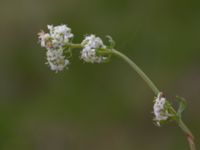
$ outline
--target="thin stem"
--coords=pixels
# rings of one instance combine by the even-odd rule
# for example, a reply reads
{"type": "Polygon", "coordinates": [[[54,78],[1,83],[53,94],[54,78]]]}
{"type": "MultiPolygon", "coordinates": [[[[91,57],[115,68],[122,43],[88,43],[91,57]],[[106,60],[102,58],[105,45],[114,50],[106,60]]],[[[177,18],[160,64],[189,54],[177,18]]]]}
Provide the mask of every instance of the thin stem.
{"type": "Polygon", "coordinates": [[[112,49],[112,53],[118,56],[128,63],[139,75],[147,84],[152,90],[155,94],[155,95],[159,95],[157,94],[161,92],[159,90],[155,85],[145,73],[135,64],[132,60],[122,53],[114,49],[112,49]]]}
{"type": "MultiPolygon", "coordinates": [[[[140,76],[148,85],[156,95],[160,92],[153,82],[149,79],[149,77],[137,66],[132,60],[122,53],[114,49],[112,49],[111,52],[112,53],[118,56],[128,63],[140,76]]],[[[194,141],[194,137],[192,133],[189,129],[181,119],[180,119],[177,121],[179,126],[187,136],[187,138],[190,148],[190,150],[196,150],[195,144],[194,141]]],[[[175,113],[177,112],[173,109],[173,110],[175,113]]]]}
{"type": "Polygon", "coordinates": [[[196,150],[195,142],[194,141],[194,137],[192,133],[182,120],[180,119],[178,122],[179,127],[182,129],[185,134],[186,134],[189,145],[191,150],[196,150]]]}
{"type": "Polygon", "coordinates": [[[71,48],[73,49],[80,48],[84,47],[80,44],[71,44],[69,45],[70,47],[71,48]]]}
{"type": "MultiPolygon", "coordinates": [[[[115,55],[120,57],[121,58],[131,66],[139,75],[147,84],[152,90],[156,96],[157,95],[160,93],[160,92],[158,88],[156,86],[144,72],[135,64],[132,60],[122,53],[114,49],[106,49],[107,51],[102,50],[104,51],[99,50],[99,53],[102,54],[115,54],[115,55]]],[[[181,119],[180,119],[177,121],[179,126],[187,136],[187,138],[190,148],[190,150],[196,150],[194,141],[194,137],[192,133],[189,129],[181,119]]],[[[80,44],[71,44],[70,47],[73,48],[82,48],[84,47],[80,44]]],[[[173,109],[173,110],[175,113],[177,112],[173,109]]]]}

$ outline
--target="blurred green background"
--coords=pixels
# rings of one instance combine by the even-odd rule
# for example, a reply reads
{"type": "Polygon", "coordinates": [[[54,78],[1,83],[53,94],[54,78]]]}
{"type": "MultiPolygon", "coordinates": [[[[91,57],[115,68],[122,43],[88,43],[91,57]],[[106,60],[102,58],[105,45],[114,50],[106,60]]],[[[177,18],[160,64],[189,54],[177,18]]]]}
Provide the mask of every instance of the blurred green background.
{"type": "Polygon", "coordinates": [[[152,107],[153,93],[134,71],[120,59],[114,57],[110,63],[97,65],[86,64],[79,60],[79,51],[74,53],[69,69],[57,74],[51,71],[45,63],[45,50],[38,45],[37,33],[42,29],[46,30],[46,24],[67,24],[75,35],[75,42],[79,42],[83,39],[83,35],[93,33],[103,38],[107,35],[111,35],[117,43],[116,48],[124,53],[134,60],[166,94],[171,101],[176,104],[174,98],[177,94],[184,97],[188,100],[188,107],[184,115],[184,120],[194,133],[198,144],[200,136],[200,121],[199,117],[200,91],[200,1],[196,0],[183,1],[179,0],[57,0],[0,0],[0,7],[0,81],[0,150],[134,150],[189,150],[184,133],[174,123],[158,128],[152,123],[152,107]]]}

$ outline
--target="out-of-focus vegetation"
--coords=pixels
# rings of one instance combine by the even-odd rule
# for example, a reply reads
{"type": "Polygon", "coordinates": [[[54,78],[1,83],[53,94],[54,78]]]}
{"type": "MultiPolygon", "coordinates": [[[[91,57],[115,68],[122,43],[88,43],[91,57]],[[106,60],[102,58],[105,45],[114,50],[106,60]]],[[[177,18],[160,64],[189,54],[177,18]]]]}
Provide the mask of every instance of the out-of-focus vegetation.
{"type": "Polygon", "coordinates": [[[177,94],[184,97],[188,100],[188,107],[184,115],[184,119],[195,135],[198,143],[200,136],[200,122],[199,117],[200,91],[200,2],[196,0],[185,1],[177,0],[64,0],[57,1],[49,0],[0,0],[0,65],[1,69],[0,76],[0,150],[112,150],[130,150],[134,149],[143,150],[187,150],[188,146],[185,137],[178,127],[173,123],[160,128],[155,127],[152,122],[152,102],[154,95],[138,76],[129,66],[114,56],[110,63],[97,65],[86,64],[79,60],[79,51],[74,53],[69,70],[56,74],[45,65],[45,51],[37,42],[37,33],[42,29],[46,29],[46,24],[68,24],[75,36],[75,41],[79,42],[83,39],[83,35],[93,33],[103,38],[107,35],[111,35],[117,43],[116,48],[126,54],[136,62],[166,94],[171,101],[175,104],[174,97],[177,94]]]}

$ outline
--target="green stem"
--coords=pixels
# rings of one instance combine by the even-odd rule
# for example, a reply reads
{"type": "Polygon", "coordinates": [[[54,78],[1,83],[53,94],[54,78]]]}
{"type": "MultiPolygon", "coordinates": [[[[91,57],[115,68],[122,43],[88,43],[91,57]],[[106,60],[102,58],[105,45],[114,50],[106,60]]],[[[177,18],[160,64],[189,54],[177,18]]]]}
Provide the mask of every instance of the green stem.
{"type": "MultiPolygon", "coordinates": [[[[98,52],[102,54],[107,53],[107,54],[112,53],[120,57],[126,61],[140,76],[149,86],[155,94],[155,95],[159,95],[157,94],[160,93],[160,92],[156,86],[155,85],[143,71],[135,64],[132,60],[122,53],[114,49],[106,49],[106,51],[104,50],[103,52],[101,51],[98,52]]],[[[83,48],[84,47],[80,44],[70,44],[69,46],[73,49],[79,48],[83,48]]]]}
{"type": "Polygon", "coordinates": [[[118,56],[128,63],[139,75],[147,84],[152,90],[155,94],[155,95],[159,95],[157,94],[161,92],[159,90],[155,85],[143,71],[135,64],[132,60],[122,53],[114,49],[112,49],[112,53],[118,56]]]}
{"type": "Polygon", "coordinates": [[[189,145],[191,150],[196,150],[195,142],[194,141],[194,137],[192,133],[182,120],[180,120],[182,119],[178,120],[178,124],[181,129],[182,129],[185,134],[186,134],[189,145]]]}
{"type": "MultiPolygon", "coordinates": [[[[152,90],[157,96],[159,92],[160,94],[160,92],[156,86],[155,85],[143,71],[135,64],[132,60],[122,53],[114,49],[110,50],[112,53],[118,56],[128,63],[140,76],[147,84],[152,90]]],[[[189,129],[180,118],[178,121],[179,128],[180,127],[187,136],[187,138],[190,148],[190,150],[196,150],[194,141],[194,137],[192,133],[189,129]]],[[[174,109],[173,110],[176,114],[176,111],[174,109]]]]}
{"type": "Polygon", "coordinates": [[[78,48],[82,48],[84,47],[80,44],[70,44],[70,46],[69,44],[70,48],[74,49],[78,48]]]}
{"type": "MultiPolygon", "coordinates": [[[[156,86],[144,72],[135,64],[132,60],[122,53],[114,49],[106,49],[106,52],[104,49],[103,51],[99,50],[99,53],[102,54],[115,54],[115,55],[120,57],[121,58],[131,66],[139,75],[147,84],[152,90],[156,96],[157,95],[161,92],[159,90],[156,86]]],[[[177,120],[179,126],[187,136],[188,144],[189,142],[190,148],[192,150],[196,150],[194,141],[194,137],[190,130],[189,129],[180,118],[178,121],[177,120]]],[[[80,44],[71,44],[70,47],[73,48],[82,48],[84,47],[80,44]]],[[[175,113],[177,112],[173,109],[173,110],[175,113]]]]}

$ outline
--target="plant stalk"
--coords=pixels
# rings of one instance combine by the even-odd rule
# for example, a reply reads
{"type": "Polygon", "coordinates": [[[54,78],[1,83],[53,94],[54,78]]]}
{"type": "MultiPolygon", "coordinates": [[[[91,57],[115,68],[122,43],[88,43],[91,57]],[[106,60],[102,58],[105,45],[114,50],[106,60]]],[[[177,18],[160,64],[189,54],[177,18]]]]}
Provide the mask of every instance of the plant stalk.
{"type": "MultiPolygon", "coordinates": [[[[104,53],[108,53],[108,54],[110,53],[115,55],[121,58],[130,65],[132,69],[136,71],[140,77],[141,77],[154,93],[157,96],[160,92],[158,88],[156,86],[150,79],[140,68],[140,67],[137,66],[132,60],[122,53],[114,49],[107,49],[107,51],[99,52],[103,54],[104,53]]],[[[190,148],[190,150],[196,150],[195,144],[194,141],[194,137],[192,133],[189,129],[181,119],[180,119],[177,121],[179,126],[185,134],[186,134],[187,138],[190,148]]],[[[71,44],[70,47],[73,48],[82,48],[84,47],[80,44],[71,44]]]]}
{"type": "MultiPolygon", "coordinates": [[[[139,75],[147,84],[151,89],[154,93],[156,95],[157,95],[161,92],[159,90],[155,85],[143,71],[135,64],[132,60],[122,53],[114,49],[111,49],[112,53],[121,58],[131,66],[139,75]]],[[[177,121],[179,126],[185,134],[186,134],[187,138],[190,148],[190,150],[196,150],[195,142],[194,141],[194,137],[192,133],[189,129],[181,119],[180,119],[177,121]]]]}
{"type": "Polygon", "coordinates": [[[122,53],[114,49],[112,49],[112,53],[118,56],[128,63],[139,75],[147,84],[151,89],[154,93],[155,95],[159,95],[157,94],[161,92],[159,90],[156,86],[144,72],[135,64],[132,60],[122,53]]]}
{"type": "Polygon", "coordinates": [[[192,133],[182,120],[181,118],[178,122],[178,124],[179,126],[186,135],[187,136],[187,140],[189,144],[191,150],[196,150],[195,142],[194,141],[194,137],[192,133]]]}

